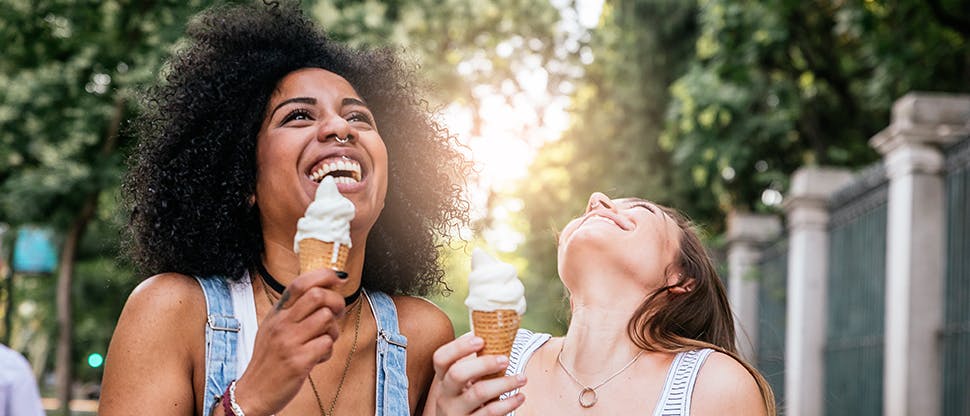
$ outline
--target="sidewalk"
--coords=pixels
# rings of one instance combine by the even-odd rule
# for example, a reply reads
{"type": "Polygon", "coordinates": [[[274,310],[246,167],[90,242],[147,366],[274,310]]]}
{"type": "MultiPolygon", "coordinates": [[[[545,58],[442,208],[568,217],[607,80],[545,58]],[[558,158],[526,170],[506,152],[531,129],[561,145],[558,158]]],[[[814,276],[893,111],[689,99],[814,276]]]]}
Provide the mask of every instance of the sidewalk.
{"type": "MultiPolygon", "coordinates": [[[[72,414],[75,414],[83,416],[97,414],[99,401],[95,400],[82,400],[76,399],[70,401],[70,406],[72,414]]],[[[60,408],[60,401],[55,398],[42,398],[41,400],[44,411],[51,412],[60,408]]]]}

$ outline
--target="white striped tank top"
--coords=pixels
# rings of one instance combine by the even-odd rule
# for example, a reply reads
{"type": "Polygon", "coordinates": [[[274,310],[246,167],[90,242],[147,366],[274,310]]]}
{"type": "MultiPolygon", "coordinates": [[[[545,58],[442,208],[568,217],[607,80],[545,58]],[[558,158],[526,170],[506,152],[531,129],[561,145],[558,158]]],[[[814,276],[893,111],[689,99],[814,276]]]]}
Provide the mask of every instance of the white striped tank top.
{"type": "MultiPolygon", "coordinates": [[[[675,357],[668,371],[662,392],[652,415],[657,416],[690,416],[691,396],[699,371],[705,360],[713,350],[709,349],[701,349],[678,353],[675,357]]],[[[526,366],[533,353],[550,339],[552,335],[541,333],[536,333],[523,329],[518,330],[510,356],[510,362],[505,375],[515,375],[524,372],[526,366]]],[[[515,390],[500,396],[504,399],[519,392],[515,390]]],[[[506,416],[515,416],[513,411],[506,416]]]]}

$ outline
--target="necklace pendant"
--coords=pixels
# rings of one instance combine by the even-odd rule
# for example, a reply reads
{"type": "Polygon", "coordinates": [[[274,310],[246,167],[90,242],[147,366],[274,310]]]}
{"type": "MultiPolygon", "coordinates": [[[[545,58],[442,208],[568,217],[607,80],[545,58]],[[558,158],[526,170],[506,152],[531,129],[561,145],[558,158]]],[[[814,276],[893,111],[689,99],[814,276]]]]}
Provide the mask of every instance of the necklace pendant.
{"type": "Polygon", "coordinates": [[[592,388],[588,387],[584,387],[579,395],[579,404],[584,408],[591,408],[597,403],[598,399],[596,391],[592,388]]]}

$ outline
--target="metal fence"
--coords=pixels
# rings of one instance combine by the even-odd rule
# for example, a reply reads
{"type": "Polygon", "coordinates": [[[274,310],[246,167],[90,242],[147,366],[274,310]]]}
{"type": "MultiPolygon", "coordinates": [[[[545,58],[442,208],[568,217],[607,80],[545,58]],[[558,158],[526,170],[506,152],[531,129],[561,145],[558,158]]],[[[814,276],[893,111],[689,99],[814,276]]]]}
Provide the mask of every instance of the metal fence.
{"type": "Polygon", "coordinates": [[[784,401],[785,351],[786,300],[788,245],[787,239],[781,239],[764,250],[757,266],[759,283],[758,338],[756,367],[766,378],[774,393],[776,402],[780,404],[784,401]]]}
{"type": "Polygon", "coordinates": [[[947,201],[946,214],[947,226],[946,279],[944,327],[942,335],[943,353],[943,415],[970,415],[970,332],[970,138],[952,147],[947,152],[946,193],[947,201]]]}
{"type": "Polygon", "coordinates": [[[831,203],[827,320],[825,355],[825,415],[882,415],[884,341],[885,277],[888,184],[882,164],[878,164],[861,172],[857,180],[834,196],[831,203]]]}

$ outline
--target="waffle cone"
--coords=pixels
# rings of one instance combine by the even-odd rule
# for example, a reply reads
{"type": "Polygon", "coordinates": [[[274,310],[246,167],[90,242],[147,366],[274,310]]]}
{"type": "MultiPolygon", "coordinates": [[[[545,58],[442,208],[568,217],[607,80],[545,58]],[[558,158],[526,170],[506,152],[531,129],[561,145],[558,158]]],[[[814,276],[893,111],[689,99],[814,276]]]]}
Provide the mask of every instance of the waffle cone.
{"type": "Polygon", "coordinates": [[[326,242],[310,238],[299,240],[300,273],[329,268],[338,271],[345,271],[347,261],[350,248],[349,246],[331,242],[326,242]],[[335,262],[331,261],[333,257],[334,246],[337,246],[338,254],[335,262]]]}
{"type": "MultiPolygon", "coordinates": [[[[477,355],[500,355],[509,356],[518,329],[520,325],[520,317],[516,311],[511,309],[503,309],[491,311],[471,311],[474,334],[484,340],[484,346],[477,355]]],[[[489,378],[504,376],[504,371],[484,377],[489,378]]]]}

